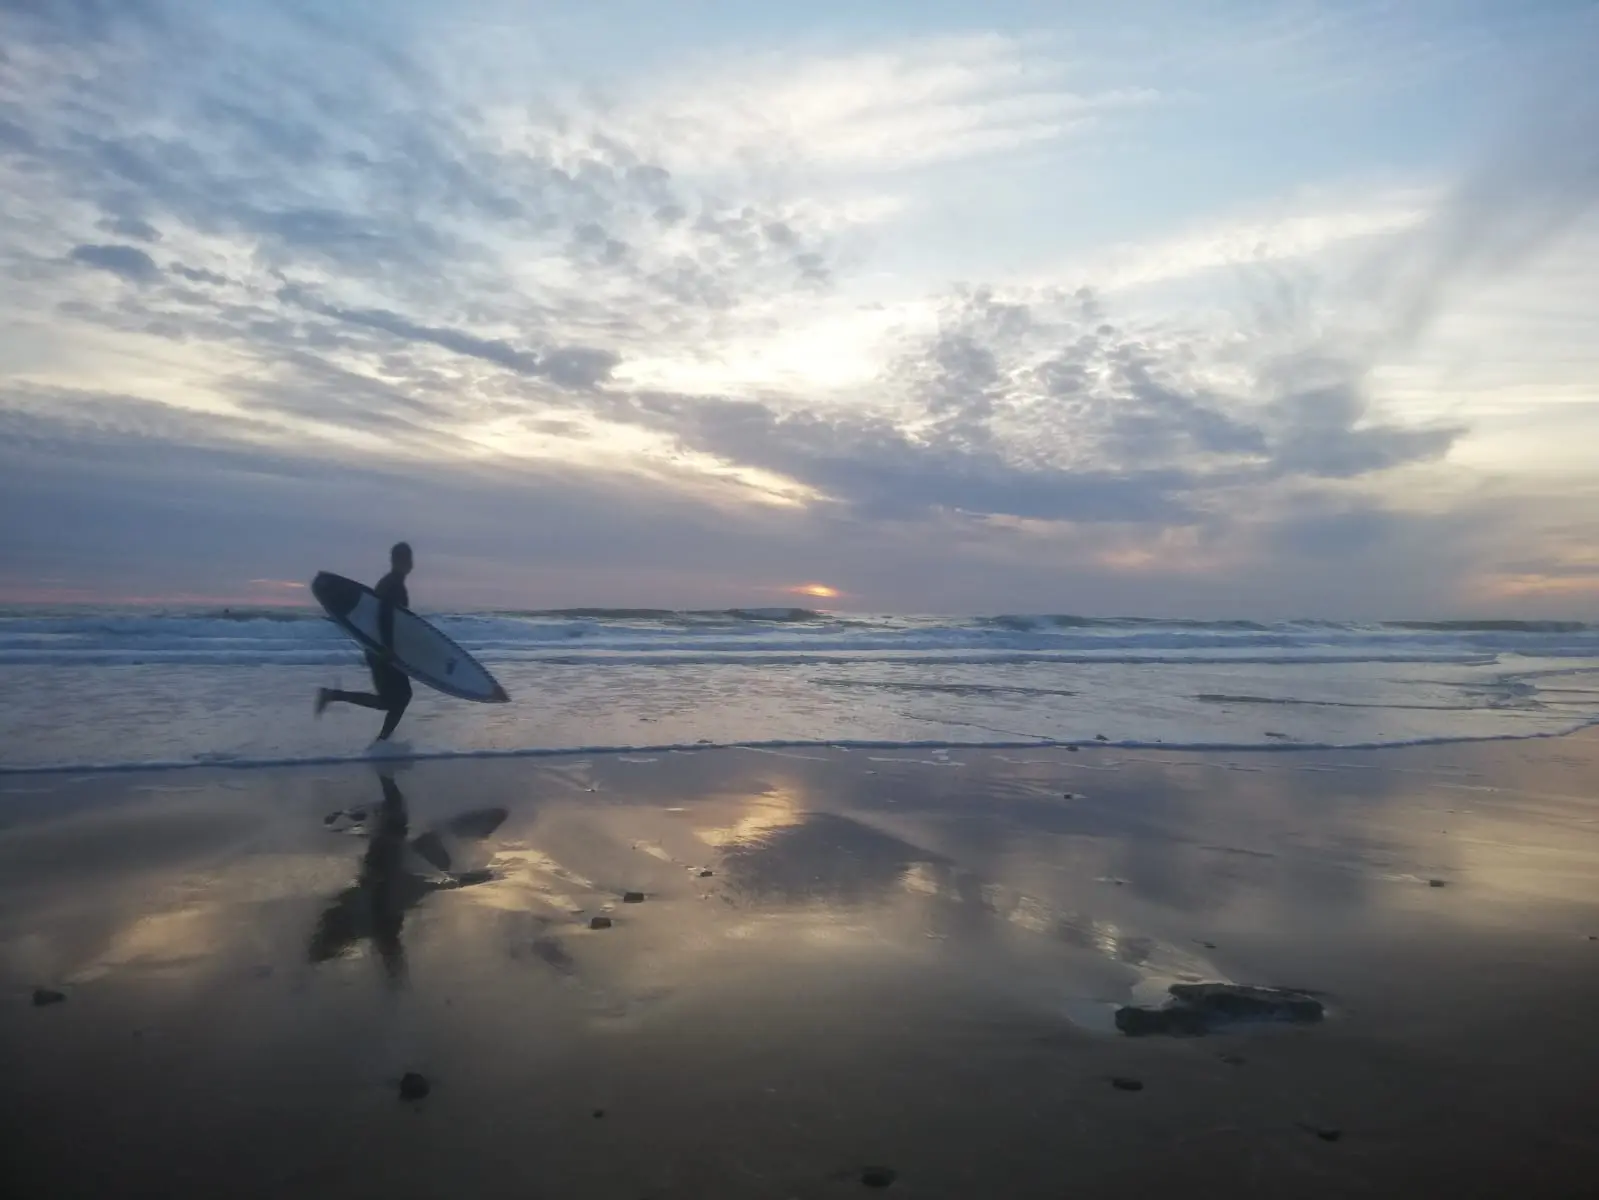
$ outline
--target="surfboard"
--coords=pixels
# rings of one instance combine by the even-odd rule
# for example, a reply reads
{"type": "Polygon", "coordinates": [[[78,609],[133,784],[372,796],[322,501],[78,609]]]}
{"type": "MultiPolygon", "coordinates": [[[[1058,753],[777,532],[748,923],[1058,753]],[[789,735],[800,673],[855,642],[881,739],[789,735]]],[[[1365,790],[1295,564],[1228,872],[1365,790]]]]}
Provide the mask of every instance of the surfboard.
{"type": "Polygon", "coordinates": [[[313,579],[310,590],[332,621],[364,648],[384,656],[406,675],[443,693],[466,700],[485,703],[506,703],[510,698],[486,668],[440,630],[410,610],[395,606],[391,651],[383,648],[379,624],[381,601],[369,586],[324,570],[313,579]]]}

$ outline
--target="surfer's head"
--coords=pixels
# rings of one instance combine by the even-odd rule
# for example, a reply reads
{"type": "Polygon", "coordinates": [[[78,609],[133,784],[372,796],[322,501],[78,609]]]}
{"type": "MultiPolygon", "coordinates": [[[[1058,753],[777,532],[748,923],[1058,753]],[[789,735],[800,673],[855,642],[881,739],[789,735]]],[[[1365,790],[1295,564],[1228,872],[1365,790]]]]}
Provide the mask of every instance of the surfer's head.
{"type": "Polygon", "coordinates": [[[409,573],[413,567],[413,554],[409,543],[401,541],[391,546],[391,565],[394,570],[403,574],[409,573]]]}

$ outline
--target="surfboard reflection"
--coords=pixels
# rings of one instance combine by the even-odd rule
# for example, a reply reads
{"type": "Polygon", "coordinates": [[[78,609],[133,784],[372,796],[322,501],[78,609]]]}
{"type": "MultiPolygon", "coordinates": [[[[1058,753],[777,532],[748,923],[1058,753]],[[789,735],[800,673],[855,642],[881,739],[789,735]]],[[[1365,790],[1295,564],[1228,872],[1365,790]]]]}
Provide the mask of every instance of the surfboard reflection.
{"type": "Polygon", "coordinates": [[[366,826],[368,843],[354,884],[340,892],[320,915],[309,942],[308,957],[313,965],[346,956],[364,940],[369,940],[391,986],[402,986],[408,968],[401,934],[407,913],[434,892],[471,886],[491,879],[493,873],[475,863],[470,844],[490,838],[508,814],[504,808],[480,809],[463,814],[411,838],[406,800],[391,775],[381,775],[382,801],[375,813],[342,811],[327,818],[330,825],[341,817],[366,826]]]}

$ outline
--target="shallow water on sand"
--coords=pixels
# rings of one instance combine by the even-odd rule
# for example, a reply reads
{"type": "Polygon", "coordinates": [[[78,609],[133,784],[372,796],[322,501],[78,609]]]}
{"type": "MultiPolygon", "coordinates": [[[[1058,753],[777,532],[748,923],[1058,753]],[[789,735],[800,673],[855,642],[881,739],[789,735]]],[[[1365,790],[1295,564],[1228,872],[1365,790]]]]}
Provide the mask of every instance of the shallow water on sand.
{"type": "Polygon", "coordinates": [[[1591,796],[1599,741],[1571,741],[1296,755],[1044,750],[875,752],[733,750],[404,765],[386,777],[363,765],[35,778],[0,801],[0,987],[14,999],[0,1014],[13,1129],[28,1132],[18,1167],[32,1194],[241,1194],[339,1195],[828,1196],[859,1193],[866,1168],[886,1167],[907,1196],[1146,1195],[1199,1178],[1227,1194],[1413,1194],[1435,1186],[1509,1187],[1530,1197],[1599,1167],[1584,1049],[1599,988],[1599,810],[1591,796]],[[1198,1039],[1115,1034],[1117,1006],[1161,1004],[1171,983],[1201,981],[1302,988],[1326,999],[1327,1020],[1308,1026],[1243,1026],[1198,1039]],[[427,1080],[426,1098],[400,1099],[406,1074],[427,1080]],[[33,987],[66,997],[34,1008],[33,987]]]}

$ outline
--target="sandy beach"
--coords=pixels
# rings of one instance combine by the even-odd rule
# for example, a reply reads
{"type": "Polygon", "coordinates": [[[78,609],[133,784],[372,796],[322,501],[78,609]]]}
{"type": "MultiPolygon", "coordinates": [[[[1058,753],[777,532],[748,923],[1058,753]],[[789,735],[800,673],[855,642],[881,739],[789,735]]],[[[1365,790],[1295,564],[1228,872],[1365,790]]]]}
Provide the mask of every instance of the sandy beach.
{"type": "Polygon", "coordinates": [[[1588,1195],[1599,1183],[1599,1094],[1591,1078],[1599,963],[1599,736],[1361,752],[943,751],[749,751],[400,764],[387,781],[369,766],[8,776],[0,783],[0,1054],[9,1195],[27,1196],[835,1197],[877,1192],[913,1197],[1588,1195]],[[1162,1006],[1173,983],[1209,981],[1292,989],[1324,1006],[1319,1022],[1224,1022],[1204,1036],[1129,1036],[1116,1028],[1118,1008],[1162,1006]]]}

